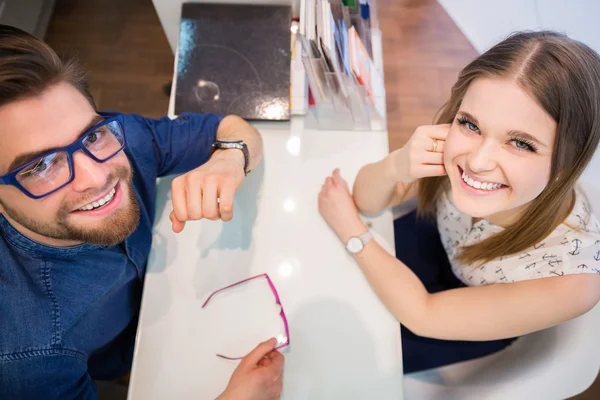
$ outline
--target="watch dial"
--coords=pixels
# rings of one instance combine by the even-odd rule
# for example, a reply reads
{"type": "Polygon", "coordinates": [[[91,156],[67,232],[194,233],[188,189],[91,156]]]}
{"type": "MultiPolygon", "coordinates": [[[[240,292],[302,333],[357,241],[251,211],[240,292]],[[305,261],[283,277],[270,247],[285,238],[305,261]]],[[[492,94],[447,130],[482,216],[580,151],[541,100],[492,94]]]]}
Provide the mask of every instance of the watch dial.
{"type": "Polygon", "coordinates": [[[355,237],[351,238],[348,242],[348,250],[352,253],[356,253],[361,251],[363,247],[363,245],[360,239],[355,237]]]}

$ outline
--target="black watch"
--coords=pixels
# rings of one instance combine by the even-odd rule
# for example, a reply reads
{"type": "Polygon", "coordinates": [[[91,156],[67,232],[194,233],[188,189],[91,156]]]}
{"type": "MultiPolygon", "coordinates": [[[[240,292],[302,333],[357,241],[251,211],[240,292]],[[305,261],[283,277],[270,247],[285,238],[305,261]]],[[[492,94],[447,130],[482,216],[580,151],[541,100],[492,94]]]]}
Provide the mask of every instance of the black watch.
{"type": "Polygon", "coordinates": [[[241,140],[216,140],[212,145],[212,150],[213,152],[218,149],[237,149],[241,150],[244,156],[244,169],[245,175],[249,175],[247,174],[250,173],[249,167],[250,159],[248,148],[245,142],[241,140]]]}

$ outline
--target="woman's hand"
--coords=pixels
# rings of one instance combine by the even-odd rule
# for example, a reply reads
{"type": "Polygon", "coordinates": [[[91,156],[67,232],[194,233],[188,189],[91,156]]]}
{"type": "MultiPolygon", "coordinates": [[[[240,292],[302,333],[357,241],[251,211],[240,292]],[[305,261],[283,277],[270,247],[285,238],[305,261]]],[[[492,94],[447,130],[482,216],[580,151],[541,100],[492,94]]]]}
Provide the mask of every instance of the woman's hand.
{"type": "Polygon", "coordinates": [[[339,169],[335,169],[332,176],[327,177],[319,195],[318,202],[320,213],[328,224],[341,239],[343,243],[347,242],[349,238],[361,235],[367,231],[366,227],[359,216],[358,210],[355,204],[346,181],[341,177],[339,169]]]}
{"type": "Polygon", "coordinates": [[[442,125],[436,125],[422,126],[418,127],[404,147],[390,154],[390,159],[392,174],[397,182],[402,182],[409,183],[421,178],[435,176],[441,176],[446,175],[444,164],[443,155],[446,140],[451,124],[444,124],[442,125]]]}

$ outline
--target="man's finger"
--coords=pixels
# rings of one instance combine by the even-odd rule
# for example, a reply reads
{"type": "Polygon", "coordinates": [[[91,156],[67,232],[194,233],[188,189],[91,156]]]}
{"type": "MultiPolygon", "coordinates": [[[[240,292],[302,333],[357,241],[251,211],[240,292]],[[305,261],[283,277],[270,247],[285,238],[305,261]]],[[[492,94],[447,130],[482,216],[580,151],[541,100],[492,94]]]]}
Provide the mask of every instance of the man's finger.
{"type": "Polygon", "coordinates": [[[203,190],[202,186],[198,185],[194,187],[193,183],[188,180],[186,188],[186,197],[187,205],[186,203],[188,218],[190,220],[200,220],[204,216],[202,202],[203,194],[203,190]]]}
{"type": "Polygon", "coordinates": [[[205,183],[203,190],[202,207],[202,211],[203,217],[213,220],[220,218],[219,211],[219,206],[217,202],[217,191],[218,189],[217,182],[208,179],[205,183]]]}
{"type": "Polygon", "coordinates": [[[275,350],[275,351],[270,352],[268,356],[271,361],[273,369],[277,370],[281,373],[283,369],[284,361],[284,357],[279,351],[275,350]]]}
{"type": "Polygon", "coordinates": [[[260,360],[258,364],[259,366],[264,367],[268,367],[272,364],[272,360],[267,356],[266,356],[260,360]]]}
{"type": "Polygon", "coordinates": [[[173,210],[171,212],[169,217],[172,223],[172,229],[175,233],[179,233],[184,229],[185,223],[178,220],[177,219],[173,210]]]}
{"type": "Polygon", "coordinates": [[[180,179],[175,179],[172,184],[172,190],[171,195],[172,199],[173,211],[176,219],[181,222],[184,222],[188,220],[188,217],[186,203],[186,195],[184,182],[180,179]]]}
{"type": "Polygon", "coordinates": [[[283,355],[279,352],[275,350],[270,353],[269,357],[270,361],[270,365],[265,369],[265,373],[268,373],[268,375],[273,382],[280,380],[283,374],[284,364],[284,359],[283,355]]]}
{"type": "Polygon", "coordinates": [[[219,210],[222,221],[230,221],[233,217],[233,209],[235,193],[236,189],[233,185],[226,184],[221,187],[219,194],[219,210]]]}
{"type": "Polygon", "coordinates": [[[258,365],[259,361],[273,349],[277,343],[277,341],[274,337],[270,339],[261,343],[247,355],[243,359],[240,364],[241,365],[253,367],[258,365]]]}

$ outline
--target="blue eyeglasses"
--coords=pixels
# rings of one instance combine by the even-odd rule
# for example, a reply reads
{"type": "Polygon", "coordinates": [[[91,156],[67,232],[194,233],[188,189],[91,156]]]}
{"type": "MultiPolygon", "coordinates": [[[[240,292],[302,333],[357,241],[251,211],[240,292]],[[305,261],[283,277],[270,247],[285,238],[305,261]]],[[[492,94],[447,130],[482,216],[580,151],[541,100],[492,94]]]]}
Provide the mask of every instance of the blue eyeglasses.
{"type": "Polygon", "coordinates": [[[15,186],[32,199],[39,199],[55,192],[72,182],[75,176],[75,171],[73,161],[73,154],[77,151],[81,150],[98,163],[102,163],[113,157],[125,148],[126,144],[125,135],[122,122],[122,115],[99,113],[105,117],[109,117],[86,131],[73,143],[65,147],[51,151],[40,156],[17,167],[5,175],[0,177],[0,184],[15,186]]]}

